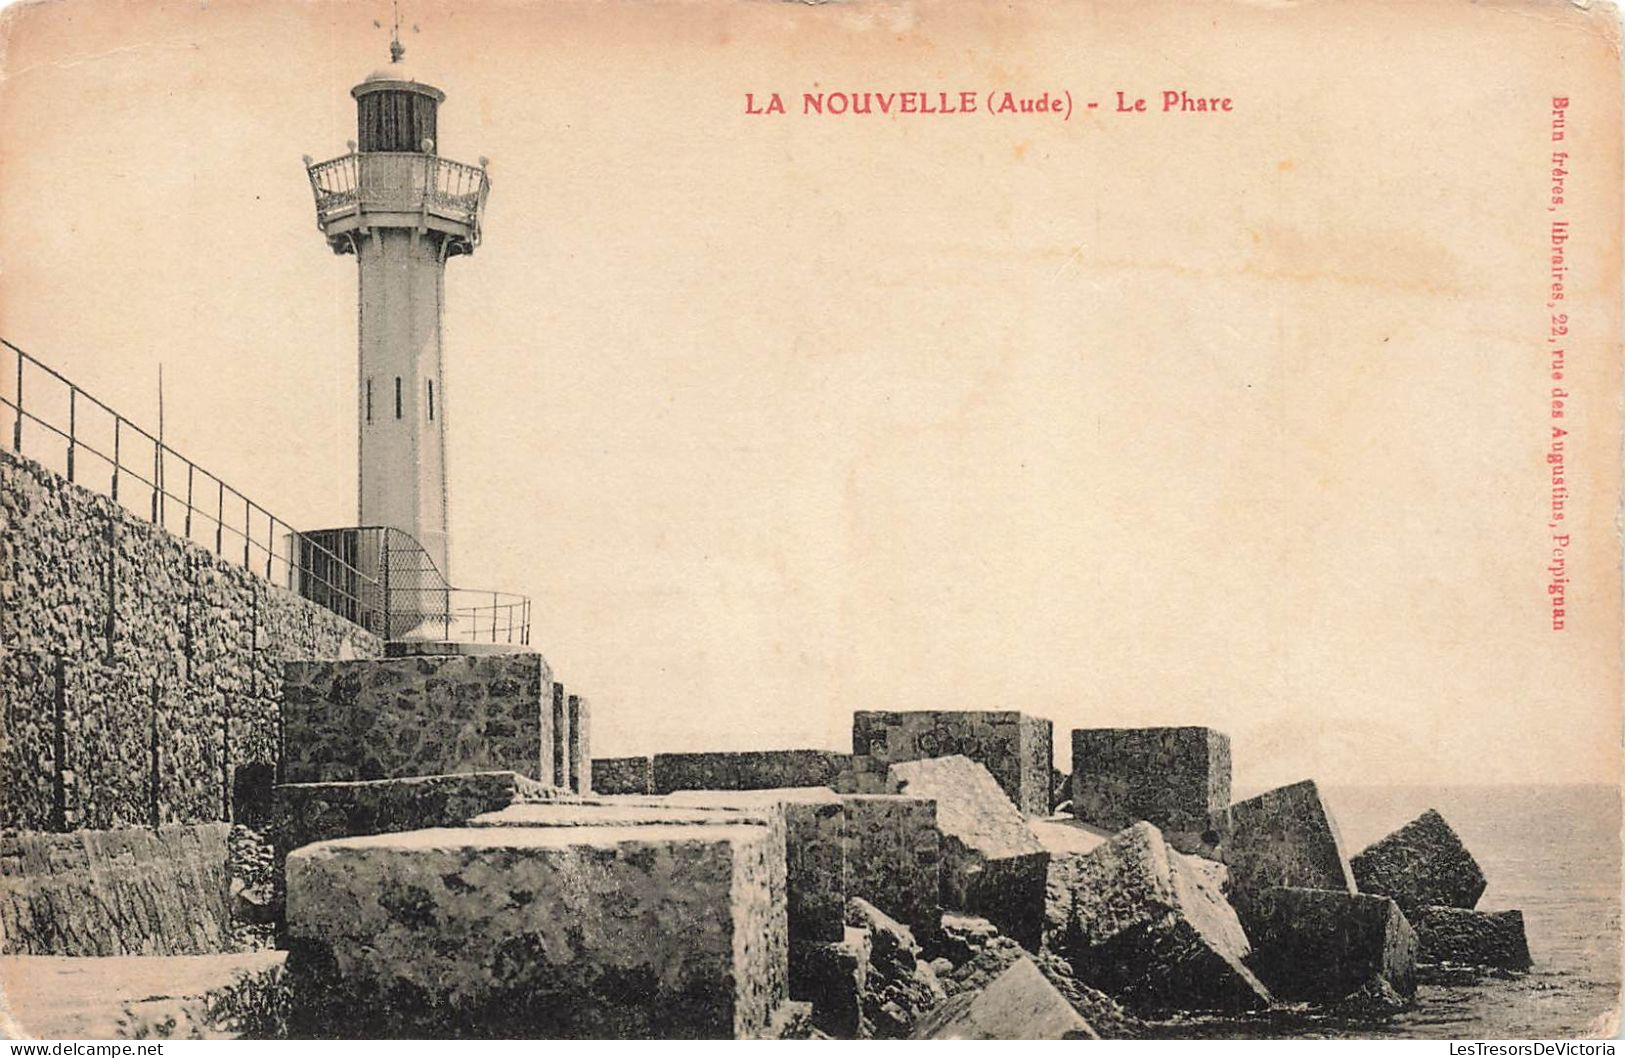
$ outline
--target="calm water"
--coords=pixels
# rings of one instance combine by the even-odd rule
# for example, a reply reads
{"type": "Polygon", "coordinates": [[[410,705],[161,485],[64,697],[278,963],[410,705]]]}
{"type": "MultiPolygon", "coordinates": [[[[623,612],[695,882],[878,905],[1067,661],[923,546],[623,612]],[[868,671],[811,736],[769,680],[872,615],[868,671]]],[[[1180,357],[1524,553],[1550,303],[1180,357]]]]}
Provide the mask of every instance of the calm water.
{"type": "Polygon", "coordinates": [[[1414,1008],[1388,1019],[1350,1022],[1287,1014],[1255,1019],[1200,1019],[1162,1026],[1159,1036],[1291,1036],[1465,1038],[1594,1038],[1616,1034],[1621,985],[1621,803],[1618,789],[1589,786],[1330,788],[1325,793],[1350,855],[1431,807],[1437,808],[1458,832],[1483,869],[1489,884],[1478,906],[1485,910],[1522,909],[1535,968],[1530,972],[1422,984],[1414,1008]]]}

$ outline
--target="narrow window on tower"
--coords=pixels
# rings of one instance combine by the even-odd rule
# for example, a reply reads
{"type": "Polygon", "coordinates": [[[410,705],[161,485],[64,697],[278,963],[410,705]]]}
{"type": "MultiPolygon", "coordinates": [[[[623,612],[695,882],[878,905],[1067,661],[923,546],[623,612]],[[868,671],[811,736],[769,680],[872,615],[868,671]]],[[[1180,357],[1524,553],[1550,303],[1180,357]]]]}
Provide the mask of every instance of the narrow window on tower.
{"type": "Polygon", "coordinates": [[[365,382],[365,421],[371,424],[373,417],[372,381],[369,376],[365,382]]]}
{"type": "Polygon", "coordinates": [[[395,379],[395,417],[399,420],[402,416],[402,380],[398,375],[395,379]]]}
{"type": "Polygon", "coordinates": [[[432,379],[427,381],[428,416],[429,420],[433,421],[435,416],[434,393],[434,388],[432,379]]]}

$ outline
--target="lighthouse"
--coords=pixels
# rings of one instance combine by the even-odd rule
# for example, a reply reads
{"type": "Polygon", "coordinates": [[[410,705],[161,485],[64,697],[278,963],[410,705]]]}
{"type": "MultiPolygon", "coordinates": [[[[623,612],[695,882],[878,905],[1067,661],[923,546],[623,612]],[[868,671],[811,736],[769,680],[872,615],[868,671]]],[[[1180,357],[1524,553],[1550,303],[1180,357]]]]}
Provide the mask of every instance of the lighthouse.
{"type": "Polygon", "coordinates": [[[315,199],[317,224],[334,254],[355,256],[358,275],[358,525],[364,529],[379,528],[406,535],[422,547],[421,574],[442,586],[450,584],[445,438],[450,402],[444,375],[443,319],[445,266],[450,258],[471,254],[480,241],[482,218],[489,186],[485,159],[471,166],[438,155],[438,115],[445,93],[407,73],[397,28],[389,64],[350,89],[357,106],[357,134],[348,154],[319,163],[304,159],[315,199]]]}

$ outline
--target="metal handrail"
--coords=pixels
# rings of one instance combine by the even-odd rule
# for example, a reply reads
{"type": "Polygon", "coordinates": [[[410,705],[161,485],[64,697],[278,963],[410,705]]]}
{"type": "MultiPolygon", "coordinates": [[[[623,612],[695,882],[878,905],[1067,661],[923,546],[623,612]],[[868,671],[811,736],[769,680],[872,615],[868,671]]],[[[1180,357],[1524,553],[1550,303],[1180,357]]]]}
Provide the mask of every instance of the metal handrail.
{"type": "Polygon", "coordinates": [[[417,574],[430,570],[445,598],[444,634],[474,639],[529,644],[529,599],[512,593],[476,591],[449,586],[429,556],[408,533],[389,527],[367,527],[385,534],[385,550],[398,556],[376,575],[348,561],[315,539],[316,534],[299,531],[200,465],[186,457],[11,341],[0,337],[0,346],[15,355],[15,369],[0,384],[0,406],[11,410],[10,449],[23,455],[26,425],[31,424],[63,443],[63,473],[68,481],[102,493],[129,512],[171,532],[171,511],[180,522],[179,536],[279,586],[297,591],[336,613],[388,638],[396,615],[387,605],[392,596],[415,589],[390,582],[392,574],[412,571],[401,559],[416,554],[417,574]],[[53,387],[57,405],[66,404],[66,425],[37,410],[45,401],[37,387],[31,397],[27,377],[37,372],[53,387]],[[111,451],[91,440],[84,413],[102,413],[103,434],[110,428],[111,451]],[[106,467],[106,476],[86,477],[84,463],[89,458],[106,467]],[[378,597],[387,602],[381,613],[367,604],[378,597]],[[455,617],[468,614],[473,627],[460,627],[455,617]],[[479,602],[451,605],[465,597],[479,602]]]}
{"type": "Polygon", "coordinates": [[[481,219],[489,191],[489,175],[483,165],[470,165],[435,155],[416,152],[353,152],[319,163],[306,160],[319,226],[358,209],[410,210],[432,207],[436,212],[445,213],[473,228],[472,241],[478,244],[481,219]],[[408,175],[411,183],[402,184],[387,178],[408,175]]]}

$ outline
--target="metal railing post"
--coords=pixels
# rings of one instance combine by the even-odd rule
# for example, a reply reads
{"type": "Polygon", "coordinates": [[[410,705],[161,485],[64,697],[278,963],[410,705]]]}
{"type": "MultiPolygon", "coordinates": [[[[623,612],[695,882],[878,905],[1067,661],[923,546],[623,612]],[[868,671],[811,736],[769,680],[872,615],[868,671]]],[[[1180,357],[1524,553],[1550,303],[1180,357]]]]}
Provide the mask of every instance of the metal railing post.
{"type": "Polygon", "coordinates": [[[216,534],[215,547],[217,556],[223,555],[223,522],[224,500],[224,483],[217,478],[218,491],[217,496],[216,534]]]}
{"type": "Polygon", "coordinates": [[[191,543],[192,524],[194,476],[195,466],[188,460],[187,465],[188,472],[187,477],[186,509],[184,519],[186,540],[191,543]]]}
{"type": "Polygon", "coordinates": [[[77,388],[70,385],[69,390],[69,422],[67,460],[66,466],[67,472],[67,478],[70,483],[75,482],[76,416],[76,398],[77,388]]]}
{"type": "Polygon", "coordinates": [[[149,520],[154,524],[162,526],[163,522],[162,505],[160,500],[162,473],[162,446],[154,440],[154,459],[152,484],[151,515],[149,520]]]}
{"type": "Polygon", "coordinates": [[[244,542],[243,557],[243,565],[245,569],[251,569],[251,523],[252,503],[245,498],[244,542]]]}
{"type": "Polygon", "coordinates": [[[121,417],[114,415],[115,422],[114,443],[111,489],[111,498],[115,501],[119,499],[118,490],[121,458],[120,454],[121,446],[121,417]]]}
{"type": "Polygon", "coordinates": [[[23,389],[23,374],[24,366],[23,355],[19,349],[17,359],[16,382],[16,400],[15,419],[13,435],[13,447],[15,451],[21,452],[22,444],[22,434],[24,410],[23,389]]]}

